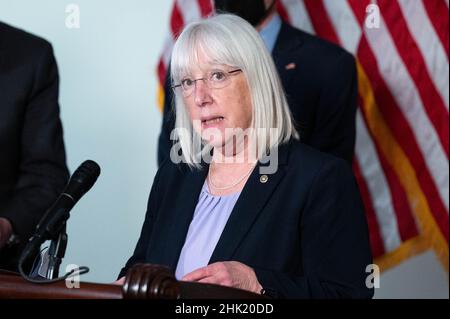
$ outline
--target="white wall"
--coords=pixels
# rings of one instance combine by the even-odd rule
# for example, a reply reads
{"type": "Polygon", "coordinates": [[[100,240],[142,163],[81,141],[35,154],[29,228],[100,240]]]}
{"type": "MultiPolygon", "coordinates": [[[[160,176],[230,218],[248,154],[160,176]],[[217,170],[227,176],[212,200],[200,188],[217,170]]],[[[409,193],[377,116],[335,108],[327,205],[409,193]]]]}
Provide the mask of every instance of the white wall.
{"type": "Polygon", "coordinates": [[[73,210],[68,224],[69,244],[63,266],[70,263],[90,266],[90,273],[84,276],[84,280],[106,282],[114,280],[123,265],[134,249],[144,217],[148,195],[156,169],[156,149],[161,117],[156,105],[156,66],[167,30],[172,1],[126,0],[76,0],[72,1],[50,0],[0,0],[0,20],[44,37],[52,43],[60,72],[60,101],[69,169],[73,172],[85,159],[95,160],[101,166],[102,172],[96,184],[78,203],[73,210]],[[66,5],[72,3],[78,4],[80,9],[80,29],[69,29],[65,27],[66,5]]]}
{"type": "MultiPolygon", "coordinates": [[[[87,281],[108,282],[113,281],[122,266],[131,254],[138,237],[145,213],[147,197],[156,169],[156,149],[161,117],[156,105],[156,65],[167,31],[172,0],[75,0],[71,1],[53,0],[0,0],[0,20],[22,28],[45,38],[53,44],[60,71],[60,100],[69,168],[73,171],[84,159],[93,159],[101,165],[102,173],[91,191],[83,197],[72,212],[68,227],[69,244],[63,266],[71,263],[90,266],[91,272],[82,278],[87,281]],[[81,29],[67,29],[65,25],[65,7],[71,3],[79,4],[81,29]]],[[[412,259],[381,276],[381,288],[376,291],[376,298],[436,297],[448,298],[448,277],[431,252],[412,259]]]]}
{"type": "Polygon", "coordinates": [[[415,298],[413,299],[422,298],[426,299],[433,298],[449,298],[449,280],[448,275],[444,270],[433,251],[428,251],[424,253],[407,260],[400,265],[383,273],[380,279],[380,288],[375,290],[375,298],[380,299],[390,299],[392,298],[399,299],[415,298]]]}

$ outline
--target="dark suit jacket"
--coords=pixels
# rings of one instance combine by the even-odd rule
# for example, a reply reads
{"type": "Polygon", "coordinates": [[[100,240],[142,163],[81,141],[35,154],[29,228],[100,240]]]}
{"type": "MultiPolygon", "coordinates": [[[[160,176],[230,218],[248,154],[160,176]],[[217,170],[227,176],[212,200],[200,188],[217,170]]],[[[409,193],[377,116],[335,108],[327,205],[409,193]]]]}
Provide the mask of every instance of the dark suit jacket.
{"type": "MultiPolygon", "coordinates": [[[[0,22],[0,216],[11,220],[14,231],[23,244],[27,241],[41,217],[53,202],[66,184],[68,177],[58,103],[58,72],[51,45],[44,40],[0,22]]],[[[0,267],[12,268],[21,245],[0,251],[0,267]]]]}
{"type": "MultiPolygon", "coordinates": [[[[342,158],[351,164],[354,153],[355,135],[355,118],[357,98],[357,78],[355,62],[353,56],[341,48],[283,23],[272,54],[286,93],[292,114],[302,142],[319,150],[342,158]],[[295,66],[295,68],[287,69],[288,65],[295,66]]],[[[158,146],[158,163],[161,164],[164,159],[169,156],[172,143],[170,139],[170,134],[175,124],[175,119],[170,75],[168,76],[165,85],[165,99],[162,126],[158,146]]]]}
{"type": "MultiPolygon", "coordinates": [[[[226,261],[239,261],[253,268],[262,286],[273,296],[291,298],[365,298],[373,296],[373,291],[365,287],[366,266],[372,263],[372,259],[364,210],[356,183],[349,165],[341,159],[317,151],[297,141],[293,141],[279,147],[279,160],[277,172],[268,176],[268,183],[260,183],[259,164],[249,178],[232,212],[209,262],[226,261]]],[[[141,234],[133,255],[119,274],[124,276],[129,267],[136,263],[149,263],[167,265],[174,271],[209,167],[205,164],[202,170],[190,170],[184,163],[178,166],[168,161],[164,162],[155,177],[148,204],[148,208],[141,234]]]]}

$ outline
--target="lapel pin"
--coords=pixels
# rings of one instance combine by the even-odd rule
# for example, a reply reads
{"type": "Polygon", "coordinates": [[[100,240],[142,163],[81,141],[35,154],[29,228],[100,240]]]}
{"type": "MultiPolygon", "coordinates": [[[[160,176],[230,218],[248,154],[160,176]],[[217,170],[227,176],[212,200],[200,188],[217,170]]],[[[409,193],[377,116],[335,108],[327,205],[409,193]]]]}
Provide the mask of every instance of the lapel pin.
{"type": "Polygon", "coordinates": [[[287,70],[291,70],[296,68],[296,64],[294,63],[290,63],[286,65],[285,68],[287,70]]]}
{"type": "Polygon", "coordinates": [[[265,182],[266,184],[268,180],[268,176],[266,175],[262,175],[260,178],[260,182],[264,184],[265,182]]]}

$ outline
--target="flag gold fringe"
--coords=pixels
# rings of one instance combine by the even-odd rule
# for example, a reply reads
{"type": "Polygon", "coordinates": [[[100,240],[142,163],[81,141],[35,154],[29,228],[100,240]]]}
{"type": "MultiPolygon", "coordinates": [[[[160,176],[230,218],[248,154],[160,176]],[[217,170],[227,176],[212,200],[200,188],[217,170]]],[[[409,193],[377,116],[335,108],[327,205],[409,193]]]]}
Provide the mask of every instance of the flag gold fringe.
{"type": "Polygon", "coordinates": [[[405,242],[395,250],[377,259],[376,262],[379,263],[380,269],[387,269],[393,267],[406,259],[423,252],[428,249],[433,249],[447,273],[449,269],[449,253],[448,244],[436,222],[431,212],[427,199],[422,190],[414,168],[405,153],[396,140],[378,108],[371,84],[362,66],[358,60],[357,65],[359,81],[359,92],[363,101],[363,107],[365,112],[368,127],[378,144],[386,159],[392,167],[405,191],[411,211],[412,211],[419,229],[419,236],[405,242]]]}
{"type": "Polygon", "coordinates": [[[157,95],[157,102],[158,108],[161,113],[163,113],[164,104],[164,100],[165,96],[163,86],[159,82],[158,80],[157,95]]]}

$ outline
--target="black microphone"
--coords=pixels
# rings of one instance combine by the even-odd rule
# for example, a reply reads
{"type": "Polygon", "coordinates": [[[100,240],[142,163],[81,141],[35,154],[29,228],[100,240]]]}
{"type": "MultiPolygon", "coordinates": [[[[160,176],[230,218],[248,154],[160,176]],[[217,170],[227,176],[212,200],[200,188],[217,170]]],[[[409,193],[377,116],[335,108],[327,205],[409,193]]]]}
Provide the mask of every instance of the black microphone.
{"type": "Polygon", "coordinates": [[[53,239],[58,236],[61,230],[70,216],[70,211],[78,201],[95,183],[100,173],[100,168],[98,164],[91,160],[87,160],[80,165],[73,174],[64,190],[55,202],[47,211],[38,224],[34,234],[29,240],[20,257],[19,265],[23,263],[28,257],[39,249],[41,244],[46,240],[53,239]]]}

